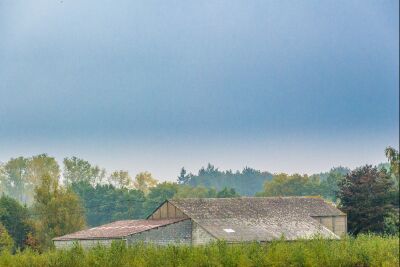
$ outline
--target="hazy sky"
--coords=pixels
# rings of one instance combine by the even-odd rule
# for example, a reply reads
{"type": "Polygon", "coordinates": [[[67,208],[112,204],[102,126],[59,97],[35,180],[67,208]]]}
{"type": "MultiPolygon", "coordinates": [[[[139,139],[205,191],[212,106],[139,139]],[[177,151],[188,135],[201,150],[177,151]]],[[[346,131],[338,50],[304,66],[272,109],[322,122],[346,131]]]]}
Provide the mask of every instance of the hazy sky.
{"type": "Polygon", "coordinates": [[[175,179],[182,165],[193,172],[210,162],[223,169],[238,169],[249,166],[264,170],[307,173],[325,171],[338,164],[353,167],[368,163],[374,164],[384,161],[384,148],[389,145],[399,147],[399,1],[306,0],[298,1],[267,0],[257,1],[165,1],[13,0],[0,0],[0,162],[21,155],[28,156],[45,152],[60,159],[74,154],[109,170],[126,169],[133,174],[148,169],[160,180],[175,179]]]}

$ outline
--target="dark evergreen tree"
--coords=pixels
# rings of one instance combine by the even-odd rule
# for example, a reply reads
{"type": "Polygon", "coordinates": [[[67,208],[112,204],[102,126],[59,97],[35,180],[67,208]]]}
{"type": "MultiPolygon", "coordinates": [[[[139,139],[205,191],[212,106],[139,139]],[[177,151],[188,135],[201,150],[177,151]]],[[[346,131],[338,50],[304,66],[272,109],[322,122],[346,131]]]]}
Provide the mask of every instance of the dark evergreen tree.
{"type": "Polygon", "coordinates": [[[393,212],[393,206],[391,202],[391,198],[389,192],[392,186],[392,182],[388,173],[384,170],[379,170],[375,167],[368,165],[356,169],[346,175],[344,179],[339,182],[339,189],[338,196],[340,200],[342,210],[347,213],[348,219],[348,229],[350,233],[356,234],[368,232],[373,232],[380,233],[384,231],[384,225],[385,217],[393,212]]]}
{"type": "Polygon", "coordinates": [[[178,179],[178,184],[188,184],[190,180],[190,174],[187,174],[187,173],[184,167],[183,166],[180,172],[180,176],[179,174],[177,181],[178,179]]]}
{"type": "Polygon", "coordinates": [[[229,188],[225,187],[225,188],[217,193],[217,198],[226,198],[239,197],[240,195],[236,192],[234,188],[229,188]]]}
{"type": "Polygon", "coordinates": [[[20,248],[24,248],[24,243],[29,233],[33,231],[32,223],[30,222],[28,209],[20,204],[15,199],[3,195],[0,198],[0,223],[2,223],[14,241],[15,245],[20,248]]]}

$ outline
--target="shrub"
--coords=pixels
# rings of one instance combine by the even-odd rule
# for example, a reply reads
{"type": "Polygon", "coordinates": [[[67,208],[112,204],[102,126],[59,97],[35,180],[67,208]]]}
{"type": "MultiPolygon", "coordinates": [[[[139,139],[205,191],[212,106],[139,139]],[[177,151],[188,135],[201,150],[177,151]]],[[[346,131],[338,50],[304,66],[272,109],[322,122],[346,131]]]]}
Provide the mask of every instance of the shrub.
{"type": "Polygon", "coordinates": [[[268,243],[258,243],[228,244],[224,242],[218,242],[203,246],[176,246],[172,245],[166,246],[146,245],[142,243],[135,244],[129,247],[120,242],[115,242],[109,247],[99,246],[86,250],[77,245],[68,250],[51,250],[41,253],[28,249],[13,255],[8,252],[3,252],[0,257],[0,267],[12,266],[19,267],[26,266],[39,267],[59,267],[90,266],[97,267],[160,266],[174,267],[185,266],[224,266],[228,267],[273,266],[399,266],[399,236],[360,235],[354,238],[349,236],[341,240],[329,240],[318,238],[311,240],[302,240],[291,242],[280,240],[268,243]]]}

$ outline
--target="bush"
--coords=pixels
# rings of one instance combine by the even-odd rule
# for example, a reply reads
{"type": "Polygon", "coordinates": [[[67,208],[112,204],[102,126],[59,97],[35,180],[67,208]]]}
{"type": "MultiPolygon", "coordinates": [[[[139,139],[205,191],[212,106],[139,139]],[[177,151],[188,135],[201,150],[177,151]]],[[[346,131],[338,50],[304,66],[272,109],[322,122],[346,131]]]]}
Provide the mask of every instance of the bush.
{"type": "Polygon", "coordinates": [[[22,266],[43,267],[49,266],[58,267],[91,266],[95,267],[154,266],[233,266],[356,266],[399,266],[399,236],[392,236],[360,235],[356,238],[350,237],[339,240],[331,240],[319,239],[290,242],[281,240],[265,244],[255,243],[238,244],[230,245],[224,242],[218,242],[203,246],[161,246],[138,244],[128,247],[124,243],[118,242],[114,243],[109,247],[98,246],[84,251],[80,246],[75,246],[69,250],[50,250],[41,254],[29,249],[19,252],[13,255],[8,252],[3,252],[0,257],[0,267],[12,266],[18,267],[22,266]]]}

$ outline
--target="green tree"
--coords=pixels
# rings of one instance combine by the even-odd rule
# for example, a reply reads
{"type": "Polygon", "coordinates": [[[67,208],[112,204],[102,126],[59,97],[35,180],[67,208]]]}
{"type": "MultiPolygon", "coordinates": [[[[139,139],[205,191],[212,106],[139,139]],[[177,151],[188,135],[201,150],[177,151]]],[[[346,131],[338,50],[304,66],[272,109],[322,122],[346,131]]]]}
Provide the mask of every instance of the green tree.
{"type": "Polygon", "coordinates": [[[373,232],[380,233],[384,232],[385,223],[384,225],[385,217],[394,211],[393,210],[390,197],[387,193],[393,184],[388,173],[384,170],[379,170],[375,167],[369,165],[365,165],[350,172],[339,184],[339,189],[338,196],[340,200],[340,204],[343,211],[347,213],[348,223],[348,231],[354,234],[366,232],[373,232]]]}
{"type": "Polygon", "coordinates": [[[14,199],[10,197],[4,195],[0,197],[0,221],[4,226],[13,239],[17,247],[22,248],[24,247],[24,241],[26,240],[28,233],[33,231],[33,227],[30,218],[28,209],[20,204],[14,199]]]}
{"type": "Polygon", "coordinates": [[[398,234],[400,226],[399,215],[399,171],[400,159],[399,152],[392,147],[388,147],[385,151],[386,156],[389,162],[389,171],[391,175],[393,181],[393,185],[388,193],[391,199],[391,203],[395,206],[395,210],[389,214],[385,218],[385,232],[392,234],[398,234]]]}
{"type": "Polygon", "coordinates": [[[177,192],[174,196],[174,198],[207,198],[216,197],[216,190],[213,188],[207,188],[203,186],[191,187],[193,186],[185,185],[179,185],[177,192]]]}
{"type": "Polygon", "coordinates": [[[203,167],[199,170],[197,175],[191,175],[190,173],[190,178],[187,184],[193,186],[193,187],[202,186],[206,187],[210,189],[213,188],[217,190],[222,190],[226,187],[235,189],[235,191],[241,195],[249,196],[253,196],[257,192],[263,187],[264,183],[272,178],[272,174],[268,172],[263,172],[247,167],[246,167],[241,171],[232,172],[231,170],[221,171],[213,165],[209,163],[206,168],[203,167]]]}
{"type": "Polygon", "coordinates": [[[8,233],[5,227],[0,223],[0,253],[3,251],[7,251],[11,252],[14,246],[14,244],[13,240],[9,234],[8,233]]]}
{"type": "Polygon", "coordinates": [[[339,190],[339,183],[350,170],[346,168],[342,167],[336,167],[331,169],[328,173],[320,174],[320,179],[321,193],[323,197],[330,200],[334,202],[336,202],[337,198],[336,198],[338,190],[339,190]]]}
{"type": "Polygon", "coordinates": [[[146,216],[150,214],[162,203],[166,200],[169,199],[174,198],[175,195],[178,191],[178,185],[175,183],[164,182],[158,184],[154,187],[150,188],[150,190],[147,196],[146,201],[144,204],[144,209],[146,216]]]}
{"type": "Polygon", "coordinates": [[[117,220],[139,219],[144,217],[143,203],[145,202],[145,197],[143,192],[134,189],[120,188],[116,188],[109,184],[102,185],[98,184],[94,186],[86,182],[80,182],[71,184],[72,190],[79,196],[85,209],[86,220],[89,226],[96,226],[117,220]]]}
{"type": "Polygon", "coordinates": [[[225,188],[217,193],[217,198],[228,198],[239,197],[240,195],[236,192],[234,188],[229,188],[225,187],[225,188]]]}
{"type": "Polygon", "coordinates": [[[189,173],[188,175],[184,167],[182,167],[182,168],[179,175],[177,180],[178,182],[178,184],[188,184],[190,180],[191,177],[189,173]]]}
{"type": "Polygon", "coordinates": [[[89,162],[74,156],[70,158],[64,158],[63,162],[64,166],[63,176],[66,184],[70,184],[80,182],[87,182],[94,185],[98,183],[102,183],[105,177],[105,170],[101,169],[97,166],[92,166],[89,162]]]}
{"type": "Polygon", "coordinates": [[[35,198],[34,209],[36,217],[36,230],[38,239],[43,248],[46,248],[52,246],[52,238],[80,230],[85,226],[84,212],[79,197],[70,190],[59,186],[58,180],[48,174],[43,174],[40,185],[35,188],[35,198]]]}
{"type": "Polygon", "coordinates": [[[388,159],[390,163],[390,172],[396,177],[397,183],[399,183],[400,169],[400,159],[399,152],[393,148],[392,147],[388,147],[385,151],[386,156],[388,159]]]}
{"type": "Polygon", "coordinates": [[[28,190],[32,190],[32,187],[30,183],[27,178],[27,168],[29,160],[23,157],[16,158],[12,158],[4,165],[3,170],[1,176],[2,181],[1,183],[4,189],[4,193],[11,196],[15,198],[21,202],[26,203],[30,200],[26,198],[29,194],[28,190]]]}
{"type": "Polygon", "coordinates": [[[134,185],[135,188],[145,193],[146,194],[149,192],[150,188],[155,187],[157,184],[157,180],[153,178],[151,173],[147,172],[142,172],[138,174],[137,174],[135,178],[134,185]]]}
{"type": "Polygon", "coordinates": [[[121,170],[119,171],[115,171],[112,173],[111,174],[108,179],[109,183],[116,187],[117,188],[131,188],[132,186],[132,180],[128,172],[129,171],[125,171],[121,170]]]}
{"type": "Polygon", "coordinates": [[[58,180],[60,176],[60,169],[58,164],[54,157],[50,157],[46,154],[40,154],[30,158],[27,165],[27,175],[28,187],[26,192],[28,201],[26,202],[30,204],[33,202],[34,194],[34,190],[41,182],[42,177],[46,175],[54,180],[58,180]]]}
{"type": "Polygon", "coordinates": [[[271,181],[267,181],[264,186],[264,191],[258,195],[265,196],[301,196],[320,195],[321,193],[320,181],[318,176],[310,176],[297,174],[289,175],[282,173],[274,175],[271,181]]]}

